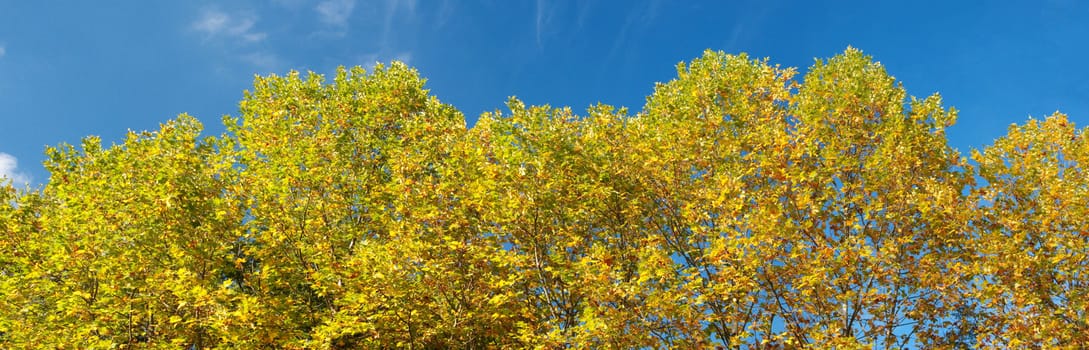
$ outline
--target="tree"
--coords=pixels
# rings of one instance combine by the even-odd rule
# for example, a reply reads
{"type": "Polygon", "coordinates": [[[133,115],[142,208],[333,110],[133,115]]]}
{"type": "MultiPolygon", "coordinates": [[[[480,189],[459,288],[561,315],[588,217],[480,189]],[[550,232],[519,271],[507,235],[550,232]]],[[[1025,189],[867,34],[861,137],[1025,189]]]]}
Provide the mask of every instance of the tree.
{"type": "Polygon", "coordinates": [[[222,158],[216,146],[224,141],[215,139],[197,140],[201,128],[195,119],[185,116],[163,125],[158,133],[130,133],[124,144],[104,150],[96,137],[84,139],[80,152],[67,145],[49,149],[46,166],[54,175],[41,193],[24,193],[17,211],[25,211],[4,242],[20,252],[14,265],[19,272],[5,276],[5,297],[13,306],[3,316],[17,327],[6,330],[13,341],[41,346],[102,348],[143,343],[154,346],[178,346],[187,343],[201,348],[215,343],[214,323],[230,290],[224,282],[234,271],[231,254],[236,250],[238,230],[233,227],[241,216],[240,207],[224,196],[232,163],[222,158]]]}
{"type": "Polygon", "coordinates": [[[1062,114],[1055,114],[1041,121],[1032,119],[1022,126],[1012,125],[1007,135],[981,151],[974,152],[973,157],[979,165],[978,175],[987,183],[973,190],[973,196],[979,205],[974,223],[976,238],[969,243],[978,246],[979,262],[975,265],[980,275],[976,278],[973,291],[979,302],[980,326],[978,333],[984,345],[1061,348],[1077,348],[1089,345],[1089,278],[1089,223],[1086,219],[1089,215],[1089,175],[1084,167],[1089,163],[1089,138],[1062,114]]]}
{"type": "Polygon", "coordinates": [[[465,187],[476,171],[478,153],[468,144],[463,115],[428,94],[416,72],[397,62],[389,67],[379,66],[369,74],[358,68],[339,71],[332,84],[324,84],[320,75],[259,78],[242,103],[242,118],[227,121],[231,131],[238,139],[239,193],[250,218],[245,223],[246,258],[251,262],[241,279],[253,291],[239,295],[254,314],[228,331],[234,344],[251,339],[272,346],[310,347],[315,345],[336,347],[387,346],[470,347],[512,341],[513,323],[525,317],[518,307],[503,299],[516,276],[496,238],[488,234],[489,222],[481,218],[473,187],[465,187]]]}
{"type": "Polygon", "coordinates": [[[678,78],[658,85],[639,114],[599,104],[580,117],[569,109],[527,105],[511,97],[507,112],[485,113],[471,129],[460,112],[430,95],[420,74],[401,63],[339,70],[330,82],[318,74],[258,77],[241,102],[239,117],[225,117],[226,134],[201,139],[198,120],[183,114],[154,132],[132,133],[120,144],[104,148],[96,137],[46,150],[51,178],[40,191],[19,191],[6,184],[0,195],[0,347],[115,348],[448,348],[971,347],[1085,347],[1087,242],[1087,137],[1061,114],[1012,128],[1009,135],[967,159],[947,144],[945,131],[957,118],[938,95],[915,99],[878,62],[850,47],[843,54],[817,62],[803,75],[760,59],[711,51],[677,67],[678,78]]]}

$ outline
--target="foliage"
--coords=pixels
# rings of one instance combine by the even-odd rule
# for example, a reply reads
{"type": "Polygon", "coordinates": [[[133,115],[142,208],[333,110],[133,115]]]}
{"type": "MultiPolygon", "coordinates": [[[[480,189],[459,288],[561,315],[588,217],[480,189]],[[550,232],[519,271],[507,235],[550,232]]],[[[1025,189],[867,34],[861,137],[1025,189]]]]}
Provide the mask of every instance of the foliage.
{"type": "Polygon", "coordinates": [[[401,64],[339,70],[329,83],[318,74],[258,77],[222,136],[201,138],[201,123],[184,114],[153,132],[131,133],[123,143],[105,148],[97,138],[47,149],[50,180],[39,192],[2,187],[0,203],[0,348],[681,348],[736,347],[819,348],[988,347],[1085,347],[1089,330],[1089,227],[1088,138],[1061,114],[1011,127],[1009,134],[967,159],[947,144],[945,131],[957,118],[938,95],[915,99],[877,62],[850,47],[844,54],[816,62],[799,80],[795,69],[716,51],[677,67],[678,78],[658,85],[640,114],[599,104],[580,117],[569,109],[526,105],[512,97],[507,112],[484,113],[471,129],[460,112],[430,96],[417,72],[401,64]]]}
{"type": "Polygon", "coordinates": [[[1079,130],[1061,113],[1042,121],[1032,120],[1022,126],[1011,126],[1008,135],[982,151],[974,152],[973,157],[979,164],[978,174],[988,183],[974,190],[973,199],[982,204],[974,221],[978,239],[972,241],[981,260],[976,266],[980,274],[974,293],[981,304],[979,337],[984,344],[1036,347],[1086,347],[1089,330],[1089,220],[1089,175],[1084,167],[1089,163],[1089,138],[1084,129],[1079,130]]]}

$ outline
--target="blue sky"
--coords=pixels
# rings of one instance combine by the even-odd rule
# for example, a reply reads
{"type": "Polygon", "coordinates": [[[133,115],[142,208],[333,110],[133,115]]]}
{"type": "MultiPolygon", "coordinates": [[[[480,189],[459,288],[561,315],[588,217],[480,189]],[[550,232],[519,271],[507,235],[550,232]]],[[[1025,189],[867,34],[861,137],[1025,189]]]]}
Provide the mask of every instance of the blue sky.
{"type": "Polygon", "coordinates": [[[602,1],[401,1],[395,0],[151,1],[69,2],[0,0],[0,174],[37,184],[49,179],[41,164],[44,146],[66,142],[76,144],[86,135],[100,135],[107,144],[120,141],[127,130],[157,129],[158,124],[186,111],[205,123],[207,134],[222,133],[221,115],[236,113],[242,91],[250,87],[254,74],[283,73],[292,69],[330,73],[339,65],[372,65],[377,61],[402,60],[420,70],[433,94],[462,110],[472,124],[481,112],[501,108],[508,96],[516,95],[528,103],[570,107],[580,111],[598,102],[640,109],[656,82],[673,79],[676,63],[696,58],[706,49],[748,53],[785,66],[808,67],[815,57],[830,57],[852,45],[875,57],[917,97],[941,92],[947,104],[961,110],[959,123],[948,131],[952,144],[963,152],[987,144],[1004,133],[1009,124],[1062,111],[1080,126],[1089,126],[1089,2],[1077,0],[1009,1],[672,1],[658,0],[602,1]]]}

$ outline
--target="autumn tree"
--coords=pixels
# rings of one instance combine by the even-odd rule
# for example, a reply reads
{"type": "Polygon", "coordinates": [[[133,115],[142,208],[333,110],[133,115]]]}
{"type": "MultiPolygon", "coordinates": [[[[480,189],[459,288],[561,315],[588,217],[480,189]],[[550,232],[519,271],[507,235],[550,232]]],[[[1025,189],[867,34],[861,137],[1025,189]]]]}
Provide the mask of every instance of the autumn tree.
{"type": "Polygon", "coordinates": [[[239,207],[223,195],[233,164],[218,153],[218,139],[198,140],[200,126],[194,118],[183,116],[154,133],[130,133],[123,144],[104,149],[96,137],[85,138],[80,149],[66,145],[48,149],[47,167],[54,175],[41,193],[24,194],[16,211],[31,211],[17,215],[9,224],[10,234],[5,234],[5,256],[14,255],[17,272],[5,275],[5,296],[14,312],[4,314],[11,325],[9,339],[17,344],[53,347],[105,348],[120,345],[180,346],[186,344],[205,348],[219,342],[214,328],[230,289],[228,276],[234,274],[233,254],[237,253],[238,231],[234,228],[241,217],[239,207]]]}
{"type": "Polygon", "coordinates": [[[977,247],[980,261],[976,265],[980,274],[973,285],[974,296],[979,300],[977,333],[983,345],[994,346],[1060,348],[1080,348],[1089,345],[1089,252],[1089,175],[1084,167],[1089,163],[1089,138],[1062,114],[1055,114],[1043,120],[1031,120],[1024,124],[1011,126],[1008,134],[982,150],[973,153],[973,159],[979,164],[978,175],[986,182],[972,191],[979,208],[973,224],[977,236],[965,243],[977,247]]]}
{"type": "Polygon", "coordinates": [[[470,129],[462,113],[431,95],[417,72],[401,63],[339,70],[329,80],[315,73],[257,77],[221,136],[201,137],[201,123],[185,114],[152,132],[130,133],[121,143],[105,147],[98,138],[47,149],[50,179],[40,190],[0,187],[0,348],[715,348],[1085,347],[1087,327],[1087,161],[1089,138],[1062,114],[1010,128],[1010,134],[966,158],[949,145],[945,133],[958,116],[937,94],[917,99],[870,57],[851,47],[842,54],[816,62],[804,72],[747,56],[711,52],[677,67],[677,78],[657,85],[640,113],[598,104],[580,115],[568,108],[529,105],[511,97],[505,111],[485,112],[470,129]]]}
{"type": "Polygon", "coordinates": [[[241,283],[249,289],[238,296],[252,314],[228,333],[239,337],[230,341],[296,347],[426,346],[431,347],[478,347],[484,344],[513,344],[514,322],[526,316],[505,297],[518,275],[505,257],[510,254],[490,233],[493,224],[481,215],[481,188],[466,186],[476,176],[481,155],[467,140],[465,121],[461,113],[429,96],[416,72],[397,62],[389,67],[379,66],[368,74],[361,69],[340,70],[332,82],[326,85],[320,75],[259,78],[241,105],[242,117],[227,122],[238,143],[239,192],[249,217],[244,224],[247,262],[241,283]]]}

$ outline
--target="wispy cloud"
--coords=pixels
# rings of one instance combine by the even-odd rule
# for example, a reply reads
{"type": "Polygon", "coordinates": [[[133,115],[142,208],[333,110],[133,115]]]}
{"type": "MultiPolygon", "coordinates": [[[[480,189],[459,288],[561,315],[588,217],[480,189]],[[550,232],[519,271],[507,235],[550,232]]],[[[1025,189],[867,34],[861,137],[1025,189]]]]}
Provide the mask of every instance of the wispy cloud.
{"type": "Polygon", "coordinates": [[[534,33],[535,43],[538,49],[542,49],[552,41],[557,40],[569,40],[580,34],[590,14],[594,2],[562,2],[550,0],[536,0],[533,13],[534,33]]]}
{"type": "Polygon", "coordinates": [[[18,165],[16,157],[6,153],[0,152],[0,185],[10,180],[15,187],[23,187],[29,185],[30,181],[30,176],[23,172],[17,170],[17,165],[18,165]]]}
{"type": "Polygon", "coordinates": [[[319,3],[314,9],[319,14],[319,19],[322,23],[342,29],[346,27],[349,19],[355,6],[355,0],[327,0],[319,3]]]}
{"type": "Polygon", "coordinates": [[[541,48],[543,43],[542,34],[551,17],[551,11],[546,0],[536,0],[535,23],[535,34],[536,44],[538,48],[541,48]]]}
{"type": "Polygon", "coordinates": [[[618,34],[613,41],[613,45],[606,57],[606,62],[612,62],[622,48],[628,45],[629,37],[632,31],[639,32],[645,31],[657,16],[661,4],[659,0],[649,0],[638,6],[634,6],[629,12],[624,23],[621,27],[618,34]]]}
{"type": "Polygon", "coordinates": [[[357,64],[361,65],[368,71],[373,69],[380,61],[380,56],[376,53],[369,53],[367,54],[363,54],[356,57],[357,64]]]}
{"type": "Polygon", "coordinates": [[[773,14],[776,7],[775,5],[762,2],[755,2],[747,1],[738,3],[741,7],[738,11],[746,15],[735,19],[728,39],[720,45],[726,50],[735,52],[742,51],[746,44],[754,39],[754,35],[759,34],[760,29],[768,22],[767,19],[773,14]]]}
{"type": "Polygon", "coordinates": [[[267,34],[259,29],[258,25],[260,16],[247,11],[225,11],[215,7],[208,7],[190,25],[190,29],[204,36],[205,43],[210,45],[211,50],[219,50],[221,54],[239,62],[244,63],[247,69],[252,69],[256,72],[264,73],[277,71],[285,66],[284,62],[275,52],[267,50],[267,34]]]}
{"type": "Polygon", "coordinates": [[[382,47],[388,47],[390,40],[390,38],[393,33],[392,29],[395,21],[398,15],[402,15],[405,18],[411,19],[415,18],[416,4],[416,0],[386,0],[385,7],[387,11],[383,20],[382,47]],[[400,12],[403,7],[405,13],[400,12]]]}
{"type": "Polygon", "coordinates": [[[277,5],[291,9],[296,9],[306,4],[307,0],[273,0],[272,2],[277,5]]]}
{"type": "Polygon", "coordinates": [[[258,16],[253,15],[231,14],[217,9],[206,9],[198,19],[191,24],[192,29],[204,34],[206,38],[221,38],[241,41],[249,43],[262,41],[267,37],[267,33],[256,31],[255,26],[258,20],[258,16]]]}
{"type": "Polygon", "coordinates": [[[452,17],[455,10],[454,3],[449,0],[443,0],[439,8],[435,26],[440,28],[444,26],[449,20],[452,17]]]}
{"type": "Polygon", "coordinates": [[[395,56],[395,60],[400,61],[406,64],[407,65],[411,65],[411,63],[413,56],[412,52],[403,52],[401,53],[400,53],[395,56]]]}
{"type": "Polygon", "coordinates": [[[404,51],[394,54],[370,53],[359,55],[356,58],[357,63],[361,65],[368,70],[372,70],[378,63],[386,64],[390,63],[389,61],[394,60],[402,62],[410,66],[413,58],[413,53],[408,51],[404,51]]]}
{"type": "Polygon", "coordinates": [[[0,45],[0,58],[4,57],[6,54],[6,48],[4,45],[0,45]]]}
{"type": "Polygon", "coordinates": [[[285,65],[285,63],[279,56],[274,53],[268,52],[253,52],[251,53],[240,55],[242,61],[259,70],[261,74],[275,72],[285,65]]]}
{"type": "Polygon", "coordinates": [[[726,43],[725,47],[730,50],[736,50],[739,42],[745,29],[745,25],[743,21],[737,21],[734,25],[729,38],[726,43]]]}
{"type": "Polygon", "coordinates": [[[409,13],[414,15],[416,11],[417,0],[393,0],[395,1],[399,4],[403,4],[408,11],[409,13]]]}
{"type": "MultiPolygon", "coordinates": [[[[414,42],[411,32],[418,19],[417,14],[418,9],[416,0],[380,0],[368,1],[346,0],[324,0],[317,3],[314,9],[319,29],[310,36],[322,39],[342,39],[348,32],[349,26],[359,26],[375,34],[362,41],[362,45],[368,46],[365,50],[353,52],[354,62],[370,69],[374,67],[376,63],[396,60],[408,63],[413,57],[411,48],[414,42]]],[[[443,0],[438,15],[438,21],[444,22],[450,18],[454,5],[448,0],[443,0]]]]}

